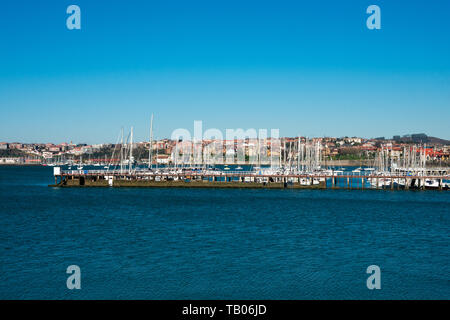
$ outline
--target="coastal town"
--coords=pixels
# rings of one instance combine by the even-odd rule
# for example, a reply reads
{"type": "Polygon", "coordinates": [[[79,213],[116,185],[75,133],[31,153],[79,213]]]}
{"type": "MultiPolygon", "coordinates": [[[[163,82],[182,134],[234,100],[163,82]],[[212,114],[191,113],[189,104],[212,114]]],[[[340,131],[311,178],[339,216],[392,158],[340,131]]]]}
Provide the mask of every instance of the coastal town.
{"type": "MultiPolygon", "coordinates": [[[[417,152],[424,152],[427,162],[446,166],[450,165],[450,141],[427,136],[426,134],[412,134],[390,138],[380,137],[371,139],[358,137],[342,137],[338,138],[330,137],[313,138],[308,140],[320,146],[320,159],[330,165],[369,165],[369,161],[374,161],[377,152],[383,149],[392,158],[400,158],[408,146],[421,145],[417,152]]],[[[77,144],[64,142],[59,144],[47,143],[0,142],[0,165],[60,165],[69,164],[104,165],[120,162],[118,155],[114,151],[122,144],[77,144]]],[[[271,148],[271,138],[266,139],[262,142],[257,139],[249,139],[229,141],[205,140],[201,141],[201,149],[205,150],[214,145],[214,152],[223,154],[223,159],[231,157],[239,153],[245,155],[245,160],[238,164],[246,164],[258,151],[258,144],[267,146],[265,153],[269,157],[288,158],[289,149],[299,141],[305,141],[306,137],[287,137],[279,139],[279,148],[271,148]],[[219,151],[216,146],[220,146],[219,151]]],[[[165,139],[161,140],[132,143],[133,157],[138,164],[148,164],[149,158],[149,148],[152,147],[152,164],[170,165],[176,162],[176,150],[185,144],[191,143],[165,139]]],[[[219,161],[214,164],[221,164],[219,161]]]]}

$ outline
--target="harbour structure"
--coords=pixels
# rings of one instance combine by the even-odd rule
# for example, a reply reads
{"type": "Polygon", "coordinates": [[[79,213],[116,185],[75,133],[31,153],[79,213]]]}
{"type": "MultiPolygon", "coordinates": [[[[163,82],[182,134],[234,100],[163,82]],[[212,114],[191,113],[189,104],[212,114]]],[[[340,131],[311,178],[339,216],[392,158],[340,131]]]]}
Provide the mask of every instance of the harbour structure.
{"type": "Polygon", "coordinates": [[[219,170],[210,159],[210,150],[195,152],[194,141],[182,141],[194,150],[186,156],[181,154],[177,144],[175,150],[173,166],[153,167],[152,147],[153,143],[153,116],[152,114],[150,128],[149,165],[145,168],[137,166],[133,154],[133,127],[125,141],[123,128],[118,138],[119,150],[114,149],[111,159],[115,159],[119,151],[119,162],[111,163],[103,169],[88,170],[79,165],[75,170],[64,170],[60,167],[54,167],[55,186],[60,187],[174,187],[267,188],[335,188],[364,189],[368,188],[381,189],[427,189],[448,190],[450,186],[450,174],[446,168],[426,168],[425,147],[413,146],[404,150],[401,158],[393,159],[387,148],[382,147],[375,160],[375,168],[358,168],[350,172],[321,167],[322,159],[321,144],[317,141],[298,138],[295,142],[282,140],[277,146],[271,145],[269,150],[262,148],[258,140],[256,157],[258,166],[251,166],[249,171],[239,167],[234,170],[227,166],[219,170]],[[261,167],[261,158],[270,153],[270,166],[261,167]],[[278,149],[278,161],[274,161],[273,148],[278,149]]]}
{"type": "Polygon", "coordinates": [[[426,149],[426,145],[413,145],[408,147],[404,147],[403,151],[399,157],[394,157],[389,152],[389,148],[382,146],[376,157],[375,162],[376,171],[374,171],[375,177],[370,177],[369,182],[376,187],[391,187],[437,189],[448,188],[448,183],[441,181],[440,177],[448,178],[448,169],[440,167],[429,167],[427,164],[426,149]],[[403,176],[418,177],[409,183],[403,179],[396,178],[392,179],[390,177],[399,177],[403,176]]]}
{"type": "Polygon", "coordinates": [[[341,171],[328,170],[320,172],[290,173],[266,173],[259,171],[235,171],[209,170],[190,168],[179,169],[169,168],[158,171],[154,171],[143,169],[130,172],[123,170],[63,170],[59,167],[54,167],[55,184],[50,186],[61,187],[187,187],[246,188],[334,188],[365,189],[369,188],[380,189],[384,188],[395,189],[427,189],[448,190],[450,186],[450,175],[446,172],[442,172],[438,175],[431,172],[421,175],[410,175],[406,173],[393,173],[389,176],[371,172],[356,174],[352,172],[345,173],[341,171]],[[436,186],[427,184],[427,181],[438,181],[436,186]]]}

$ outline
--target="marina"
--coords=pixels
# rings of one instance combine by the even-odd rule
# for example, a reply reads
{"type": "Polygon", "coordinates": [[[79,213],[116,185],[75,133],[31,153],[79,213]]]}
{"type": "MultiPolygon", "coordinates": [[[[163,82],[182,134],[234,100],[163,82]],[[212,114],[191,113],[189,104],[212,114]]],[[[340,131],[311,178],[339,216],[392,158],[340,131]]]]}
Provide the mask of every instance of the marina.
{"type": "Polygon", "coordinates": [[[373,160],[373,166],[349,169],[327,166],[321,143],[312,139],[297,137],[295,141],[271,140],[270,146],[266,146],[266,142],[259,138],[253,150],[243,147],[242,151],[255,155],[245,169],[240,165],[235,150],[240,148],[239,144],[244,145],[245,141],[234,141],[232,149],[228,149],[221,156],[232,150],[232,157],[221,160],[228,160],[229,164],[217,165],[218,156],[212,156],[210,145],[205,145],[203,141],[178,141],[171,155],[171,163],[167,165],[158,165],[153,156],[153,115],[150,124],[150,136],[147,166],[138,164],[134,155],[133,127],[125,142],[122,128],[116,146],[112,152],[111,160],[100,169],[97,165],[92,168],[85,167],[81,160],[77,166],[69,165],[65,168],[58,166],[53,167],[54,181],[53,187],[167,187],[190,188],[256,188],[279,189],[325,189],[329,188],[410,190],[415,189],[446,190],[450,189],[450,174],[448,168],[427,165],[426,145],[416,145],[404,147],[400,155],[394,155],[388,145],[382,145],[373,160]],[[270,164],[263,166],[263,161],[270,164]]]}

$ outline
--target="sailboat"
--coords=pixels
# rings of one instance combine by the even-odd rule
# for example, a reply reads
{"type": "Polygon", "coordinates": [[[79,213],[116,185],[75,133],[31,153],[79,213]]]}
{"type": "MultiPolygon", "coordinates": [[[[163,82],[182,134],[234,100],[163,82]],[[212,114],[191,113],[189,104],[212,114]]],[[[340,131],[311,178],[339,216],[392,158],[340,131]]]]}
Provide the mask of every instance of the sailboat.
{"type": "Polygon", "coordinates": [[[104,167],[105,169],[109,169],[109,165],[107,163],[106,158],[106,154],[105,156],[104,163],[103,161],[104,167]]]}
{"type": "Polygon", "coordinates": [[[82,170],[83,169],[82,160],[82,156],[80,156],[80,162],[78,166],[77,165],[77,170],[82,170]]]}

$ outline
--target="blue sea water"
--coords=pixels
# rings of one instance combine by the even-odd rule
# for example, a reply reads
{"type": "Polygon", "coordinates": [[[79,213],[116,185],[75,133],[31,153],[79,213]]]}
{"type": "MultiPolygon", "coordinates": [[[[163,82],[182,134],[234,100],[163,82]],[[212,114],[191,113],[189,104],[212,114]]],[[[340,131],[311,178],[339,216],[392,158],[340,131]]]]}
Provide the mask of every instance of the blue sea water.
{"type": "Polygon", "coordinates": [[[450,191],[331,190],[268,190],[89,188],[53,188],[46,186],[53,182],[52,167],[0,167],[0,299],[450,299],[450,191]],[[366,267],[374,264],[381,268],[381,290],[368,290],[366,286],[366,267]],[[66,269],[70,264],[81,267],[81,290],[68,290],[66,269]]]}

